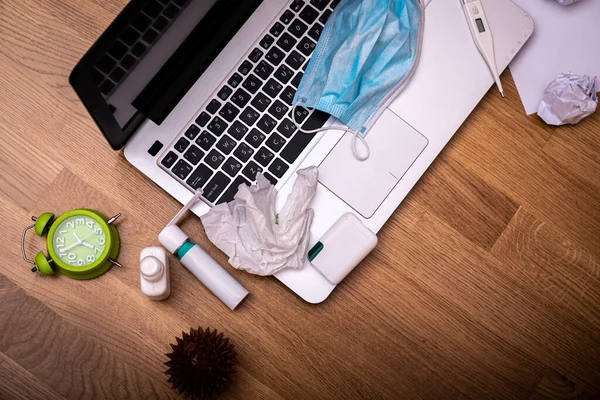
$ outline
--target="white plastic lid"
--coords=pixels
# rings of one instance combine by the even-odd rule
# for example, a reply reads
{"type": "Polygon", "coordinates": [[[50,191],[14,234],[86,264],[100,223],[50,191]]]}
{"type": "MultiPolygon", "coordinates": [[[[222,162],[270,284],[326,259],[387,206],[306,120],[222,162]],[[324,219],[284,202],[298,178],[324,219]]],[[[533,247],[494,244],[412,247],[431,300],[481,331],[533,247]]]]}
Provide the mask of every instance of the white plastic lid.
{"type": "Polygon", "coordinates": [[[184,233],[177,225],[171,225],[164,228],[160,233],[158,237],[160,242],[170,253],[175,254],[180,247],[189,239],[189,236],[184,233]]]}
{"type": "Polygon", "coordinates": [[[148,256],[141,260],[140,266],[140,270],[143,277],[149,281],[155,281],[160,279],[162,275],[164,267],[161,261],[156,258],[157,257],[152,256],[148,256]]]}

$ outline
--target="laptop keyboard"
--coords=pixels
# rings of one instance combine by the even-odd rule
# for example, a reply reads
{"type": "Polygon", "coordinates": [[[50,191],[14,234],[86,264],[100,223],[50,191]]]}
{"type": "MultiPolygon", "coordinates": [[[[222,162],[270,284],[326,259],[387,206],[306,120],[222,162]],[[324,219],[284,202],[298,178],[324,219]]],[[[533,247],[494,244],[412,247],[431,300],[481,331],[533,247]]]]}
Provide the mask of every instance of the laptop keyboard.
{"type": "Polygon", "coordinates": [[[166,31],[171,24],[180,14],[190,0],[149,0],[137,16],[98,62],[92,72],[92,78],[103,95],[106,99],[134,68],[148,51],[166,31]]]}
{"type": "Polygon", "coordinates": [[[275,185],[316,135],[299,132],[292,118],[306,131],[322,127],[329,118],[329,114],[297,107],[292,117],[292,102],[308,62],[326,22],[339,0],[293,0],[261,37],[200,110],[195,119],[161,154],[158,164],[171,175],[191,190],[203,189],[205,197],[212,205],[232,201],[240,184],[250,185],[260,172],[275,185]]]}

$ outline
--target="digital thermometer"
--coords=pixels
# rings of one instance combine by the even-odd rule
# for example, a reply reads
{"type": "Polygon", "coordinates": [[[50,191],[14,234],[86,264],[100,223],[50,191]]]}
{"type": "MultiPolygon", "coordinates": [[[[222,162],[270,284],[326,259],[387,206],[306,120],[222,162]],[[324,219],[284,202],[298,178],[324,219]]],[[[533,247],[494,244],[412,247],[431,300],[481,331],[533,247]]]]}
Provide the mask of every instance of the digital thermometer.
{"type": "Polygon", "coordinates": [[[467,18],[469,27],[474,41],[481,54],[487,63],[501,94],[504,97],[503,89],[498,72],[495,58],[493,37],[482,5],[479,0],[461,0],[464,12],[467,18]]]}

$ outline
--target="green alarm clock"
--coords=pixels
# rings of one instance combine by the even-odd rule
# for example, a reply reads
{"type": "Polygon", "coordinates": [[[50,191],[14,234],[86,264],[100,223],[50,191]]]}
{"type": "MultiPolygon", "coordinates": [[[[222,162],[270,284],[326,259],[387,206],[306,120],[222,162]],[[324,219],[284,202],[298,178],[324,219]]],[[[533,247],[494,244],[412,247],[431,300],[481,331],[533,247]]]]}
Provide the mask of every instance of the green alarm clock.
{"type": "Polygon", "coordinates": [[[52,213],[45,213],[37,217],[31,217],[36,222],[24,230],[22,238],[22,252],[24,260],[34,265],[32,271],[47,275],[51,275],[58,272],[70,278],[83,280],[98,277],[107,271],[112,265],[123,266],[116,261],[120,248],[119,235],[114,223],[121,213],[110,218],[97,211],[89,209],[77,209],[67,212],[56,219],[52,213]],[[39,237],[47,236],[47,244],[48,258],[40,251],[33,260],[28,259],[25,254],[25,238],[27,231],[33,228],[39,237]]]}

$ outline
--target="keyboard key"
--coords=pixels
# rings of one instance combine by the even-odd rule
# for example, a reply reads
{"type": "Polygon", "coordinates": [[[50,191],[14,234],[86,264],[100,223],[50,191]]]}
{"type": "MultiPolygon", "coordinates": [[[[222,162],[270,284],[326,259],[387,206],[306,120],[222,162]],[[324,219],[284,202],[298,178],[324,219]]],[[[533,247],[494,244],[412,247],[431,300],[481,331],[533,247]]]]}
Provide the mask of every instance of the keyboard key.
{"type": "MultiPolygon", "coordinates": [[[[245,143],[243,142],[239,144],[239,145],[234,152],[234,156],[235,156],[240,160],[245,163],[251,157],[254,152],[254,150],[249,146],[245,143]]],[[[177,156],[173,153],[175,157],[177,156]]]]}
{"type": "Polygon", "coordinates": [[[187,130],[185,133],[185,135],[188,139],[193,140],[197,137],[196,136],[200,133],[200,128],[197,126],[192,124],[187,130]]]}
{"type": "Polygon", "coordinates": [[[153,44],[155,42],[159,35],[160,34],[153,29],[151,28],[146,31],[142,38],[143,38],[143,40],[149,44],[153,44]]]}
{"type": "Polygon", "coordinates": [[[289,107],[284,104],[280,101],[278,100],[277,99],[269,109],[268,111],[270,115],[272,115],[275,119],[280,120],[285,116],[289,109],[289,107]]]}
{"type": "Polygon", "coordinates": [[[213,118],[213,119],[208,126],[207,129],[217,136],[220,136],[227,128],[227,123],[219,117],[217,116],[213,118]]]}
{"type": "Polygon", "coordinates": [[[294,0],[290,6],[290,9],[294,11],[295,12],[299,12],[303,7],[305,3],[303,0],[294,0]]]}
{"type": "Polygon", "coordinates": [[[254,70],[254,73],[264,80],[266,80],[271,74],[274,70],[274,67],[272,66],[268,63],[263,60],[259,62],[259,63],[254,70]]]}
{"type": "Polygon", "coordinates": [[[234,88],[236,88],[242,81],[242,76],[237,73],[234,73],[230,78],[228,81],[228,84],[234,88]]]}
{"type": "Polygon", "coordinates": [[[218,100],[214,99],[207,105],[206,109],[209,113],[213,114],[217,112],[221,106],[221,104],[218,100]]]}
{"type": "Polygon", "coordinates": [[[289,24],[295,16],[293,12],[289,10],[287,10],[280,16],[279,20],[285,25],[289,24]]]}
{"type": "Polygon", "coordinates": [[[295,37],[300,38],[308,28],[308,26],[298,19],[295,19],[292,23],[288,28],[288,29],[295,37]]]}
{"type": "Polygon", "coordinates": [[[278,66],[283,60],[286,54],[276,47],[272,47],[265,57],[266,59],[276,66],[278,66]]]}
{"type": "Polygon", "coordinates": [[[244,175],[252,181],[256,181],[256,175],[264,170],[263,169],[262,167],[261,167],[253,161],[250,161],[242,171],[243,176],[244,175]]]}
{"type": "Polygon", "coordinates": [[[326,10],[319,18],[319,22],[323,23],[321,24],[326,24],[327,20],[328,20],[332,13],[332,11],[330,10],[326,10]]]}
{"type": "Polygon", "coordinates": [[[231,153],[233,151],[237,144],[237,142],[228,136],[226,135],[217,143],[216,148],[223,152],[223,153],[227,155],[231,153]]]}
{"type": "Polygon", "coordinates": [[[114,59],[119,60],[126,54],[128,50],[126,46],[122,43],[120,41],[116,41],[111,47],[108,51],[108,52],[114,59]]]}
{"type": "Polygon", "coordinates": [[[282,33],[285,28],[281,23],[277,22],[276,22],[270,30],[270,32],[273,36],[277,37],[282,33]]]}
{"type": "Polygon", "coordinates": [[[270,166],[269,171],[279,178],[281,178],[285,173],[288,169],[289,167],[285,162],[278,158],[276,158],[270,166]]]}
{"type": "Polygon", "coordinates": [[[129,46],[133,46],[137,41],[139,39],[140,35],[137,31],[130,27],[127,27],[126,29],[120,37],[120,38],[123,42],[129,46]]]}
{"type": "Polygon", "coordinates": [[[123,69],[117,66],[111,73],[110,76],[109,76],[111,80],[117,83],[121,81],[126,74],[126,71],[123,69]]]}
{"type": "Polygon", "coordinates": [[[311,24],[316,20],[319,15],[319,12],[309,5],[307,5],[301,12],[299,15],[301,19],[310,25],[311,24]]]}
{"type": "Polygon", "coordinates": [[[244,136],[247,133],[248,129],[245,125],[238,121],[235,121],[232,125],[228,130],[227,132],[233,137],[238,140],[241,140],[244,136]]]}
{"type": "Polygon", "coordinates": [[[240,118],[246,125],[251,126],[256,122],[260,115],[257,111],[252,108],[252,107],[248,106],[244,110],[240,116],[240,118]]]}
{"type": "Polygon", "coordinates": [[[131,53],[135,56],[139,58],[140,57],[146,52],[147,48],[143,43],[139,42],[138,41],[132,49],[131,48],[131,53]]]}
{"type": "Polygon", "coordinates": [[[314,50],[317,44],[305,36],[298,45],[296,48],[306,56],[310,56],[314,50]]]}
{"type": "Polygon", "coordinates": [[[233,177],[239,172],[242,167],[242,165],[239,161],[232,157],[229,157],[225,162],[222,167],[222,170],[232,177],[233,177]]]}
{"type": "Polygon", "coordinates": [[[306,119],[309,113],[309,111],[302,107],[299,106],[294,109],[294,114],[292,117],[292,121],[299,125],[306,119]]]}
{"type": "Polygon", "coordinates": [[[251,93],[254,94],[256,93],[262,84],[262,81],[254,75],[250,74],[243,83],[242,86],[251,93]]]}
{"type": "Polygon", "coordinates": [[[200,135],[196,141],[196,145],[197,144],[203,149],[207,151],[209,150],[216,141],[216,138],[207,131],[203,131],[200,135]]]}
{"type": "Polygon", "coordinates": [[[251,129],[253,130],[249,133],[245,139],[249,144],[255,148],[258,148],[263,141],[264,141],[266,137],[263,133],[256,129],[251,129]]]}
{"type": "Polygon", "coordinates": [[[292,68],[298,70],[306,60],[306,58],[295,50],[294,49],[286,59],[284,62],[292,68]]]}
{"type": "Polygon", "coordinates": [[[150,18],[149,19],[146,15],[139,13],[137,15],[131,23],[131,24],[134,28],[140,32],[145,32],[151,23],[152,22],[150,18]]]}
{"type": "Polygon", "coordinates": [[[279,125],[277,129],[277,131],[283,135],[288,138],[292,136],[293,133],[297,130],[297,126],[292,121],[287,118],[285,118],[279,125]]]}
{"type": "Polygon", "coordinates": [[[189,175],[193,168],[192,166],[183,160],[179,160],[171,170],[179,179],[183,180],[189,175]]]}
{"type": "Polygon", "coordinates": [[[270,115],[264,114],[257,124],[257,127],[267,134],[268,134],[276,127],[277,123],[278,122],[269,116],[270,115]]]}
{"type": "Polygon", "coordinates": [[[276,185],[277,183],[277,179],[273,177],[273,176],[266,172],[264,172],[263,175],[272,185],[276,185]]]}
{"type": "Polygon", "coordinates": [[[201,160],[205,153],[196,146],[192,145],[186,152],[184,155],[184,158],[194,165],[195,165],[201,160]]]}
{"type": "Polygon", "coordinates": [[[227,86],[223,86],[225,87],[221,88],[217,95],[220,99],[224,101],[232,94],[233,90],[227,86]]]}
{"type": "Polygon", "coordinates": [[[271,161],[274,157],[274,154],[266,148],[265,147],[261,147],[258,151],[254,157],[254,158],[258,163],[264,167],[266,167],[271,161]]]}
{"type": "Polygon", "coordinates": [[[291,83],[296,89],[299,87],[301,80],[303,76],[303,74],[302,72],[298,72],[295,76],[291,82],[291,83]]]}
{"type": "Polygon", "coordinates": [[[231,99],[231,101],[237,105],[239,107],[243,107],[250,101],[251,97],[251,95],[242,89],[240,87],[234,94],[231,99]]]}
{"type": "Polygon", "coordinates": [[[317,8],[317,9],[321,11],[325,9],[330,0],[310,0],[310,4],[317,8]]]}
{"type": "Polygon", "coordinates": [[[289,33],[285,32],[280,38],[277,42],[277,45],[281,47],[284,51],[289,52],[294,46],[297,42],[297,39],[296,39],[289,34],[289,33]]]}
{"type": "Polygon", "coordinates": [[[208,165],[214,169],[217,169],[223,162],[225,158],[222,154],[217,151],[213,149],[205,158],[204,160],[208,165]]]}
{"type": "Polygon", "coordinates": [[[169,22],[167,19],[162,16],[160,16],[153,24],[153,26],[156,30],[160,32],[162,31],[168,26],[169,22]]]}
{"type": "Polygon", "coordinates": [[[273,44],[275,40],[271,35],[268,34],[260,41],[259,45],[265,49],[269,49],[269,47],[273,44]]]}
{"type": "Polygon", "coordinates": [[[195,122],[200,126],[203,127],[210,121],[210,115],[207,113],[203,111],[198,117],[195,122]]]}
{"type": "Polygon", "coordinates": [[[128,70],[135,64],[136,60],[132,55],[128,54],[121,60],[120,65],[126,70],[128,70]]]}
{"type": "Polygon", "coordinates": [[[249,59],[253,62],[258,62],[264,53],[257,47],[248,55],[248,59],[249,59]]]}
{"type": "Polygon", "coordinates": [[[274,134],[270,135],[265,144],[268,147],[275,152],[278,152],[284,146],[286,142],[285,139],[276,133],[272,133],[274,134]]]}
{"type": "Polygon", "coordinates": [[[161,163],[164,167],[169,168],[173,165],[178,158],[178,156],[173,151],[169,151],[165,157],[161,160],[161,163]]]}
{"type": "Polygon", "coordinates": [[[223,118],[229,122],[232,122],[238,114],[239,114],[240,110],[232,104],[228,102],[227,102],[220,111],[219,113],[223,118]]]}
{"type": "Polygon", "coordinates": [[[99,70],[106,74],[110,73],[110,71],[115,67],[116,63],[112,58],[107,55],[104,55],[101,60],[100,60],[96,66],[99,70]]]}
{"type": "Polygon", "coordinates": [[[306,134],[298,131],[279,155],[286,161],[291,164],[295,161],[302,152],[310,142],[314,138],[315,134],[306,134]]]}
{"type": "Polygon", "coordinates": [[[310,62],[310,60],[306,62],[302,68],[302,71],[305,72],[310,62]]]}
{"type": "Polygon", "coordinates": [[[204,189],[204,196],[209,202],[214,203],[220,195],[230,183],[231,179],[226,176],[226,175],[219,171],[209,182],[204,189]]]}
{"type": "Polygon", "coordinates": [[[284,90],[279,97],[281,99],[286,103],[291,106],[293,104],[293,100],[296,92],[292,87],[288,86],[284,90]]]}
{"type": "Polygon", "coordinates": [[[176,16],[179,11],[179,8],[176,6],[172,4],[171,4],[164,10],[163,14],[166,18],[171,19],[172,19],[176,16]]]}
{"type": "Polygon", "coordinates": [[[275,72],[273,76],[280,81],[285,84],[290,81],[293,77],[294,75],[294,71],[292,70],[284,64],[283,63],[275,72]]]}
{"type": "Polygon", "coordinates": [[[238,69],[238,72],[245,76],[246,75],[250,72],[253,67],[253,64],[250,62],[246,60],[242,62],[242,63],[238,69]]]}
{"type": "Polygon", "coordinates": [[[251,103],[258,111],[262,112],[266,110],[271,103],[273,101],[263,93],[258,93],[251,103]]]}
{"type": "Polygon", "coordinates": [[[232,201],[239,190],[240,184],[244,184],[250,187],[251,183],[241,176],[238,176],[228,188],[224,193],[222,197],[220,198],[216,204],[225,203],[232,201]]]}
{"type": "Polygon", "coordinates": [[[179,139],[174,146],[174,149],[179,152],[181,153],[188,147],[190,143],[187,139],[182,137],[182,138],[179,139]]]}
{"type": "Polygon", "coordinates": [[[308,34],[310,37],[316,41],[318,41],[320,37],[323,30],[323,26],[317,23],[313,25],[313,27],[309,30],[308,34]]]}
{"type": "Polygon", "coordinates": [[[107,79],[101,84],[99,88],[102,94],[107,95],[112,91],[115,86],[115,84],[109,80],[107,79]]]}
{"type": "Polygon", "coordinates": [[[208,180],[212,175],[213,171],[208,168],[205,164],[200,164],[192,174],[186,181],[189,186],[196,190],[202,187],[208,180]]]}
{"type": "Polygon", "coordinates": [[[104,74],[100,72],[100,71],[96,69],[92,69],[91,72],[92,78],[94,82],[98,85],[104,80],[104,74]]]}
{"type": "Polygon", "coordinates": [[[332,9],[336,9],[334,8],[339,4],[340,0],[333,0],[333,1],[330,6],[332,9]]]}
{"type": "Polygon", "coordinates": [[[263,86],[263,91],[270,96],[274,98],[278,95],[278,94],[283,88],[283,86],[279,83],[273,79],[271,79],[263,86]]]}

